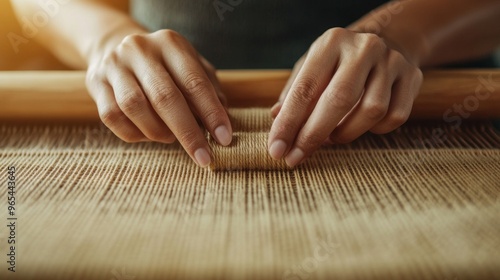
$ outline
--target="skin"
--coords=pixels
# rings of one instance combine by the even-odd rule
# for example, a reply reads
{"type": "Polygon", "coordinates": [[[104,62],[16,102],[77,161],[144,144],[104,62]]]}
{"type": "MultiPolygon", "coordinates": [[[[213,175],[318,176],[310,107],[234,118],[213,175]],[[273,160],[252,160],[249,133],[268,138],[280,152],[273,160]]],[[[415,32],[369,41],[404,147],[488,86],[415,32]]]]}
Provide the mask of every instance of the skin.
{"type": "Polygon", "coordinates": [[[127,142],[154,141],[166,143],[172,143],[177,139],[193,159],[202,167],[211,163],[208,144],[195,118],[199,118],[221,145],[228,145],[231,141],[231,125],[224,107],[214,69],[181,35],[171,30],[162,30],[151,34],[135,34],[126,36],[113,51],[90,65],[87,77],[87,85],[98,107],[101,119],[116,135],[127,142]]]}
{"type": "MultiPolygon", "coordinates": [[[[422,82],[421,67],[475,58],[490,53],[500,44],[500,0],[407,0],[384,5],[360,19],[347,28],[333,28],[328,30],[313,43],[308,51],[296,64],[278,102],[270,112],[275,118],[268,141],[269,153],[275,159],[285,158],[287,164],[293,167],[301,163],[324,143],[348,143],[366,132],[387,133],[397,128],[407,120],[422,82]]],[[[168,143],[178,140],[195,162],[202,167],[209,165],[211,159],[209,147],[198,122],[202,123],[221,145],[230,145],[232,130],[213,66],[201,56],[183,36],[169,29],[150,33],[133,21],[127,13],[106,2],[112,1],[73,0],[60,6],[60,12],[35,36],[38,41],[52,50],[63,61],[76,69],[88,69],[87,84],[90,93],[97,105],[101,119],[118,137],[128,142],[153,141],[168,143]],[[86,24],[69,24],[83,21],[86,24]]],[[[40,9],[36,0],[13,1],[19,19],[32,15],[40,9]]]]}

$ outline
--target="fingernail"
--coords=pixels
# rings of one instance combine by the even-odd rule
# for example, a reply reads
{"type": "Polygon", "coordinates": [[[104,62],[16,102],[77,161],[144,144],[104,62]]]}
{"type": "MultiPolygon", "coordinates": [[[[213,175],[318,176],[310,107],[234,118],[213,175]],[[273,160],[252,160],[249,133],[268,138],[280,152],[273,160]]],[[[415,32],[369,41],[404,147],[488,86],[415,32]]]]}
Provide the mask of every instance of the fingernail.
{"type": "Polygon", "coordinates": [[[195,151],[194,156],[196,160],[201,167],[206,167],[210,164],[211,160],[210,156],[206,149],[202,148],[199,149],[195,151]]]}
{"type": "Polygon", "coordinates": [[[273,159],[277,160],[281,159],[286,151],[287,147],[286,143],[282,140],[277,140],[272,143],[269,149],[269,153],[273,159]]]}
{"type": "Polygon", "coordinates": [[[300,163],[304,157],[305,156],[304,152],[300,149],[299,148],[295,148],[286,156],[285,160],[288,166],[293,167],[300,163]]]}
{"type": "Polygon", "coordinates": [[[220,126],[216,128],[214,132],[217,139],[221,145],[226,146],[230,144],[232,140],[232,137],[229,131],[226,126],[220,126]]]}

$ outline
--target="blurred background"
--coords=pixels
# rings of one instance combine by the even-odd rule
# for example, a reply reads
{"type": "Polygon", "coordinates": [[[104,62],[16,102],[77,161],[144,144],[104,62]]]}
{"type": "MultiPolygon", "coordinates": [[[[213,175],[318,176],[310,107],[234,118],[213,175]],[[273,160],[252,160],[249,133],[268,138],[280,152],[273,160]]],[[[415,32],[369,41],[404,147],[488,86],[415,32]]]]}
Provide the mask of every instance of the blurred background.
{"type": "Polygon", "coordinates": [[[32,39],[30,39],[28,43],[20,45],[19,47],[22,51],[16,54],[14,48],[12,47],[8,36],[11,32],[22,36],[21,28],[17,21],[9,0],[0,0],[0,70],[40,70],[44,69],[57,70],[69,69],[52,56],[49,52],[45,50],[32,39]]]}
{"type": "MultiPolygon", "coordinates": [[[[44,49],[33,39],[29,39],[28,43],[19,45],[20,52],[16,53],[10,42],[9,34],[23,35],[20,24],[18,23],[9,0],[0,0],[0,71],[11,70],[69,70],[69,67],[60,62],[52,55],[44,49]]],[[[128,10],[128,1],[120,0],[106,0],[111,4],[124,10],[128,10]]]]}
{"type": "MultiPolygon", "coordinates": [[[[9,40],[9,34],[23,35],[20,24],[17,21],[9,0],[0,0],[0,71],[11,70],[69,70],[69,67],[60,62],[52,55],[44,49],[33,39],[29,39],[29,42],[20,44],[19,48],[21,51],[16,53],[9,40]]],[[[122,0],[106,0],[112,5],[124,10],[128,10],[128,1],[122,0]]],[[[500,65],[500,49],[495,55],[496,65],[500,65]]],[[[454,65],[451,67],[459,67],[462,65],[454,65]]]]}

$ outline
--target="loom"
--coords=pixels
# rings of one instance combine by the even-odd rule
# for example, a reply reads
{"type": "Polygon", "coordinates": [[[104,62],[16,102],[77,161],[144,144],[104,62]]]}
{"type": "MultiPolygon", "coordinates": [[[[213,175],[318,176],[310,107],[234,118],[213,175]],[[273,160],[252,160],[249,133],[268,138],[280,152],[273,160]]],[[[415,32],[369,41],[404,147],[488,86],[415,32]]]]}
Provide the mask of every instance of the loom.
{"type": "MultiPolygon", "coordinates": [[[[208,136],[214,157],[212,170],[197,167],[178,144],[167,145],[156,143],[127,144],[121,141],[99,122],[96,108],[85,89],[83,72],[5,72],[0,74],[0,165],[7,181],[7,166],[16,166],[17,236],[17,273],[8,272],[5,226],[0,237],[1,279],[395,279],[489,279],[500,278],[500,134],[491,119],[500,118],[500,70],[465,70],[427,71],[421,93],[414,106],[410,122],[388,135],[366,134],[351,144],[323,147],[299,168],[288,169],[279,162],[270,162],[265,151],[267,134],[271,120],[266,108],[274,103],[289,74],[280,71],[220,71],[218,75],[231,105],[230,113],[236,139],[231,147],[220,147],[208,136]]],[[[7,221],[7,190],[0,193],[1,221],[7,221]]]]}

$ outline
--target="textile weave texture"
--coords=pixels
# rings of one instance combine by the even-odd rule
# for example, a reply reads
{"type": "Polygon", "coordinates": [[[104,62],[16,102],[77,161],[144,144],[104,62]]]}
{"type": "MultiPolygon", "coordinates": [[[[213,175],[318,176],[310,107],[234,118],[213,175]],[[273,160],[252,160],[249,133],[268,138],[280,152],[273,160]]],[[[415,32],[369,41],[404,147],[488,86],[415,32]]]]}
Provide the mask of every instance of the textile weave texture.
{"type": "MultiPolygon", "coordinates": [[[[101,125],[0,125],[0,163],[6,180],[7,166],[16,166],[18,221],[17,240],[18,267],[15,274],[6,271],[6,226],[1,229],[1,279],[330,279],[457,279],[500,278],[500,136],[489,122],[465,122],[456,127],[443,123],[409,123],[390,134],[381,136],[367,134],[351,144],[323,148],[297,169],[214,171],[197,167],[178,144],[166,145],[155,143],[126,144],[101,125]]],[[[240,147],[261,147],[266,145],[247,141],[265,141],[266,128],[270,123],[268,109],[232,109],[233,123],[241,141],[229,148],[214,148],[214,158],[238,157],[240,147]]],[[[0,191],[1,219],[6,222],[7,190],[0,191]]]]}

